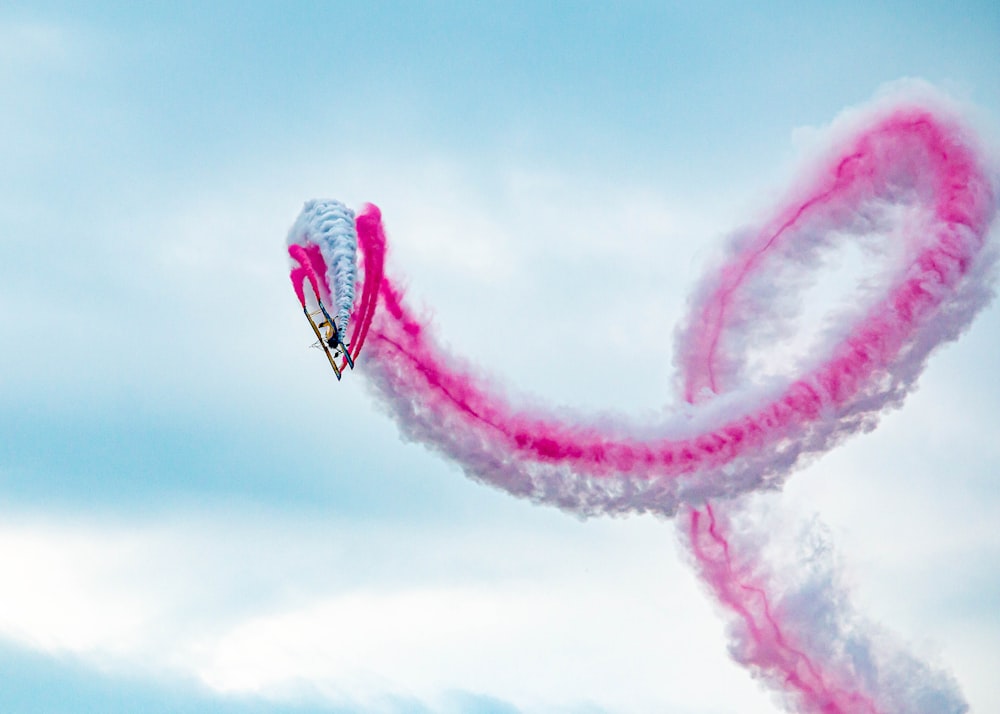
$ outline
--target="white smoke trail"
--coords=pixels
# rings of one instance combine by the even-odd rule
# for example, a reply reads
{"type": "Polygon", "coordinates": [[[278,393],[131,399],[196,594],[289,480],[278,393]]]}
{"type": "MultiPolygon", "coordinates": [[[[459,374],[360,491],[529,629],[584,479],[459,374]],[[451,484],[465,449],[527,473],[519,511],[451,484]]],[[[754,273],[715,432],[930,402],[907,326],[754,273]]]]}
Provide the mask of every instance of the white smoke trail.
{"type": "Polygon", "coordinates": [[[343,204],[334,200],[311,200],[306,203],[289,233],[287,241],[288,245],[311,243],[319,246],[327,269],[326,277],[333,295],[338,329],[346,341],[347,329],[354,303],[357,274],[357,238],[354,212],[343,204]]]}

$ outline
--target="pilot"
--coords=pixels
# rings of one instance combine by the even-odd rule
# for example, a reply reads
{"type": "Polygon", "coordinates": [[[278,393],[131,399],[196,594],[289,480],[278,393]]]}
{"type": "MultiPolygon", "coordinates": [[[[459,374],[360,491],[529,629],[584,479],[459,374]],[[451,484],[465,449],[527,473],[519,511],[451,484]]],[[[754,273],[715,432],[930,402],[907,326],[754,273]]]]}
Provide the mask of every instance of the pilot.
{"type": "Polygon", "coordinates": [[[327,324],[330,330],[329,334],[326,341],[328,346],[332,349],[336,349],[340,341],[338,330],[335,323],[331,319],[327,324]]]}

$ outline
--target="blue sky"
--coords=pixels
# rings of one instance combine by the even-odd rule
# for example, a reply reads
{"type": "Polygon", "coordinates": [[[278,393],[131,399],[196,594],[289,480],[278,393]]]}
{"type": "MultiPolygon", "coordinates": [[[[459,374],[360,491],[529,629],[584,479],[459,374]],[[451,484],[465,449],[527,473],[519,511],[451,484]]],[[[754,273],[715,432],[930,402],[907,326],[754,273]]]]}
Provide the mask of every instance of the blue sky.
{"type": "MultiPolygon", "coordinates": [[[[314,352],[287,281],[282,239],[304,200],[321,195],[381,205],[390,231],[394,261],[452,346],[524,393],[579,408],[649,413],[670,397],[672,330],[705,260],[725,233],[754,219],[790,178],[804,127],[821,127],[899,78],[921,77],[979,108],[972,117],[995,146],[1000,136],[1000,10],[992,3],[620,3],[513,3],[484,7],[461,3],[167,3],[160,5],[31,2],[0,7],[0,520],[0,708],[5,711],[448,712],[775,712],[775,705],[726,656],[721,623],[678,553],[671,524],[645,519],[582,522],[481,487],[417,445],[405,444],[356,379],[335,385],[314,352]],[[579,343],[594,319],[607,326],[616,369],[579,343]],[[513,330],[528,348],[510,350],[513,330]]],[[[994,304],[962,340],[934,356],[918,392],[874,433],[852,441],[793,478],[783,501],[829,523],[862,610],[955,673],[976,712],[1000,709],[992,674],[1000,664],[998,489],[1000,394],[992,369],[1000,343],[1000,311],[994,304]]]]}

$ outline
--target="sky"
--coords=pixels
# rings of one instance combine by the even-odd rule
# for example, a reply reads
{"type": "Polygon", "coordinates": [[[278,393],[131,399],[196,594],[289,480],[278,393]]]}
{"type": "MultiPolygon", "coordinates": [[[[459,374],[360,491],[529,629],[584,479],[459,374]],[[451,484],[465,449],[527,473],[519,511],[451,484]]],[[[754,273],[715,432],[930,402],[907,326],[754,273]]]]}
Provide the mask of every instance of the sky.
{"type": "MultiPolygon", "coordinates": [[[[311,339],[288,281],[283,239],[305,200],[320,196],[381,206],[391,242],[390,264],[449,345],[518,393],[574,410],[650,414],[673,398],[672,333],[702,269],[726,235],[759,217],[789,183],[813,131],[907,77],[923,79],[961,100],[988,146],[1000,143],[1000,10],[994,2],[694,3],[60,3],[38,1],[0,6],[0,710],[14,712],[491,712],[767,714],[781,709],[728,655],[722,620],[688,566],[671,523],[650,517],[584,520],[480,486],[419,445],[404,442],[358,378],[336,383],[311,339]],[[587,338],[596,323],[605,335],[600,345],[587,338]]],[[[774,501],[789,512],[826,523],[858,608],[915,652],[952,672],[975,712],[1000,711],[1000,593],[999,384],[1000,306],[992,304],[960,340],[934,354],[915,394],[873,432],[853,439],[795,475],[774,501]]]]}

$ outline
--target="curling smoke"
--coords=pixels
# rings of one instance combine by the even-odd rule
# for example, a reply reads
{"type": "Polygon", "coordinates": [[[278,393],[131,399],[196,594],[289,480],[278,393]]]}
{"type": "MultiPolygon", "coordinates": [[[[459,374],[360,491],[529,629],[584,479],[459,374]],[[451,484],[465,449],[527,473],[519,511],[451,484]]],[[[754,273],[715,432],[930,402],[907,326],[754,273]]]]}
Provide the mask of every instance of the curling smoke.
{"type": "Polygon", "coordinates": [[[762,538],[732,524],[746,518],[742,495],[777,488],[806,457],[825,452],[849,435],[872,428],[884,410],[902,404],[934,347],[956,338],[991,297],[988,235],[996,215],[995,186],[969,135],[948,112],[902,103],[855,119],[851,131],[820,159],[767,221],[731,241],[718,265],[700,282],[677,334],[678,391],[689,406],[656,424],[569,422],[552,415],[517,408],[469,365],[443,350],[404,299],[401,289],[383,271],[385,238],[378,209],[368,205],[357,220],[364,271],[352,338],[354,355],[369,338],[363,372],[407,439],[418,440],[461,465],[468,476],[519,496],[584,515],[651,512],[676,519],[696,567],[712,594],[731,617],[732,656],[784,695],[788,707],[807,712],[961,712],[968,709],[950,678],[883,644],[849,608],[832,572],[821,568],[797,583],[768,572],[761,558],[762,538]],[[818,264],[840,242],[874,233],[888,236],[886,264],[853,313],[845,313],[824,332],[826,342],[793,371],[759,380],[750,373],[748,355],[764,324],[774,334],[793,329],[778,302],[806,283],[818,264]]]}
{"type": "MultiPolygon", "coordinates": [[[[289,233],[287,240],[290,256],[300,264],[295,270],[302,270],[312,287],[314,294],[321,299],[331,300],[335,310],[338,329],[344,333],[347,329],[355,297],[355,285],[357,281],[357,237],[355,227],[355,213],[341,203],[331,200],[312,200],[307,202],[289,233]],[[319,250],[322,262],[316,261],[315,248],[319,250]]],[[[301,292],[303,283],[300,279],[295,285],[300,301],[305,307],[307,296],[301,292]]]]}

